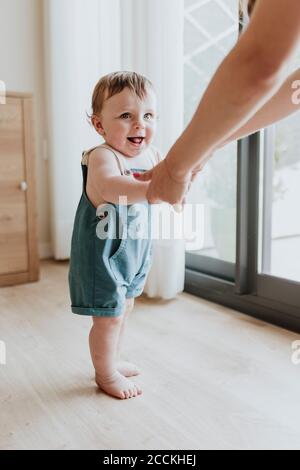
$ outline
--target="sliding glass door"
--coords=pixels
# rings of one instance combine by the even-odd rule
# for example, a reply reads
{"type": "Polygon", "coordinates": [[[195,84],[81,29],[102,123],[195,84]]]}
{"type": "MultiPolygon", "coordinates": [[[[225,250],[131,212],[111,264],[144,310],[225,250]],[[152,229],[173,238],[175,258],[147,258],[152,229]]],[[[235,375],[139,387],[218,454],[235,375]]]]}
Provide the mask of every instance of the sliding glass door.
{"type": "MultiPolygon", "coordinates": [[[[188,202],[195,204],[203,204],[205,209],[204,239],[186,252],[186,277],[185,290],[192,293],[288,328],[300,330],[300,117],[297,113],[283,121],[243,140],[225,147],[215,155],[200,174],[190,192],[188,202]]],[[[215,70],[237,39],[239,29],[238,18],[238,0],[185,0],[185,124],[190,119],[215,70]]],[[[290,66],[290,71],[300,68],[300,54],[296,55],[290,66]]]]}
{"type": "Polygon", "coordinates": [[[264,143],[261,149],[260,184],[260,228],[257,294],[266,297],[300,306],[300,209],[299,205],[300,197],[300,114],[296,114],[275,125],[264,133],[264,143]]]}
{"type": "MultiPolygon", "coordinates": [[[[197,203],[201,202],[204,206],[205,215],[204,242],[187,252],[187,266],[194,269],[198,269],[209,274],[216,274],[228,279],[234,280],[234,266],[236,258],[236,201],[237,179],[237,144],[233,143],[218,152],[215,156],[207,165],[199,180],[193,186],[188,198],[188,203],[197,203]]],[[[237,40],[239,30],[238,17],[238,0],[185,0],[185,125],[190,120],[199,101],[221,60],[226,56],[237,40]]]]}

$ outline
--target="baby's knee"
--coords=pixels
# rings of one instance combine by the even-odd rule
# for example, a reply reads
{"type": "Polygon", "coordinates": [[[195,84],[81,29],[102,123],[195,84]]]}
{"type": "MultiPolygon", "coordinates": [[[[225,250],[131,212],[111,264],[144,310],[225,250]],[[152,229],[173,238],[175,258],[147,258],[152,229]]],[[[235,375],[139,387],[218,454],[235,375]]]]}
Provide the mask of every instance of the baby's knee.
{"type": "Polygon", "coordinates": [[[127,299],[126,300],[126,311],[129,312],[133,310],[134,304],[134,298],[129,298],[127,299]]]}
{"type": "Polygon", "coordinates": [[[108,327],[112,326],[110,327],[118,326],[122,321],[123,314],[116,316],[107,316],[97,317],[93,317],[93,324],[94,328],[103,328],[104,326],[108,327]]]}

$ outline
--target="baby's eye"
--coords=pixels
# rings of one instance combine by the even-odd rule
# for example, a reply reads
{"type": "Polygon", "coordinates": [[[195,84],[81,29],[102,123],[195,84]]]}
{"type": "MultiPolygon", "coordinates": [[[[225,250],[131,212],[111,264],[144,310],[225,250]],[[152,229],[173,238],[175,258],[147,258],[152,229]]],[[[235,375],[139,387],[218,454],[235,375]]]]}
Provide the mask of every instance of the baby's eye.
{"type": "Polygon", "coordinates": [[[152,113],[148,113],[144,115],[144,117],[146,120],[150,120],[154,118],[152,117],[154,117],[152,113]]]}
{"type": "Polygon", "coordinates": [[[123,113],[120,117],[123,119],[127,119],[130,118],[130,113],[123,113]]]}

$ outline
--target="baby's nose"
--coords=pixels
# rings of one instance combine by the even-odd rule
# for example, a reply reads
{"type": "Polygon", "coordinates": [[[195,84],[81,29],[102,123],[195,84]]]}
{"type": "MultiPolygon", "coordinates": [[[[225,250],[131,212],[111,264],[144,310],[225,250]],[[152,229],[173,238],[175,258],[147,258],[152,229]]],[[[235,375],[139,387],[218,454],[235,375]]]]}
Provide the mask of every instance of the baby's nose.
{"type": "Polygon", "coordinates": [[[143,121],[144,120],[138,120],[137,122],[136,120],[135,127],[138,128],[143,128],[145,125],[143,121]]]}

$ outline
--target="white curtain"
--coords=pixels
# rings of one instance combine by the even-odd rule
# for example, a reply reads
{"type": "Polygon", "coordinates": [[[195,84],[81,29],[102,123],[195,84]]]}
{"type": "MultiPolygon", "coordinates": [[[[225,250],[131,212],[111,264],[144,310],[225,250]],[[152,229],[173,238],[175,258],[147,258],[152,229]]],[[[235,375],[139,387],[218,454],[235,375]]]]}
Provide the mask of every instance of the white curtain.
{"type": "MultiPolygon", "coordinates": [[[[175,141],[182,129],[183,123],[183,72],[184,40],[183,36],[184,16],[184,0],[126,0],[121,2],[122,22],[122,33],[126,39],[123,43],[121,56],[123,68],[144,74],[151,79],[155,86],[158,97],[159,115],[158,132],[156,142],[157,147],[165,154],[175,141]]],[[[172,298],[184,289],[185,255],[185,240],[153,240],[153,264],[144,291],[149,297],[172,298]]],[[[152,209],[159,211],[158,206],[152,209]]],[[[165,212],[168,207],[163,207],[165,212]]]]}
{"type": "MultiPolygon", "coordinates": [[[[55,259],[65,259],[69,257],[71,235],[74,216],[81,191],[80,157],[82,150],[97,144],[99,138],[87,124],[84,112],[90,110],[90,100],[94,84],[102,74],[121,69],[134,70],[144,74],[152,80],[157,91],[160,115],[156,144],[164,154],[174,142],[182,130],[183,120],[183,37],[184,9],[183,0],[71,0],[45,0],[45,25],[46,73],[48,89],[49,148],[51,173],[53,245],[55,259]]],[[[154,262],[144,291],[152,297],[172,298],[184,288],[184,258],[185,252],[183,240],[159,240],[154,242],[154,262]]]]}
{"type": "Polygon", "coordinates": [[[99,137],[90,127],[87,122],[85,112],[90,112],[90,104],[93,87],[101,75],[120,68],[120,21],[119,0],[44,0],[45,54],[48,119],[48,139],[51,180],[52,232],[53,250],[55,259],[69,259],[72,229],[76,208],[80,197],[82,180],[80,162],[82,151],[99,143],[99,137]]]}

